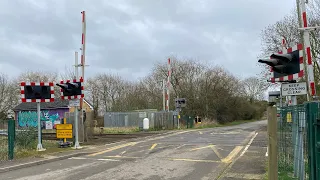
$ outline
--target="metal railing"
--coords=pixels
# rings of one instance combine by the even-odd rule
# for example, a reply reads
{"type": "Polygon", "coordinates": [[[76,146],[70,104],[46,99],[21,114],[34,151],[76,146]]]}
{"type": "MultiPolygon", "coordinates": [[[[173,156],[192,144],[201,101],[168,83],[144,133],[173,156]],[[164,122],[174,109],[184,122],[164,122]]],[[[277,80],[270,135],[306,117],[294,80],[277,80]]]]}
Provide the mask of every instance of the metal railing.
{"type": "Polygon", "coordinates": [[[14,158],[14,149],[15,131],[15,121],[13,120],[0,120],[0,161],[11,160],[14,158]]]}
{"type": "Polygon", "coordinates": [[[307,132],[306,109],[306,105],[296,105],[294,106],[282,107],[280,111],[280,116],[278,119],[278,165],[279,179],[309,179],[308,162],[308,141],[307,132]]]}
{"type": "Polygon", "coordinates": [[[174,119],[173,112],[163,112],[165,111],[157,112],[149,112],[145,111],[143,112],[106,112],[104,116],[104,127],[142,127],[143,120],[144,118],[148,118],[150,123],[150,125],[149,125],[151,129],[173,129],[178,126],[177,125],[177,121],[175,117],[174,119]]]}

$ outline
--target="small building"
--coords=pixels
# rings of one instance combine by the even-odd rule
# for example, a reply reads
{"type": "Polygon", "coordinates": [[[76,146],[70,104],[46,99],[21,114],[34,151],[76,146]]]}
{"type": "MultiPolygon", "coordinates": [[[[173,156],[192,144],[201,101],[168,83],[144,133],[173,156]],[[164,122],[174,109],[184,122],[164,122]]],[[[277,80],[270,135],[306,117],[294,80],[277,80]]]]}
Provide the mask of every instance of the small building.
{"type": "MultiPolygon", "coordinates": [[[[42,103],[40,104],[41,110],[40,118],[41,120],[41,125],[43,129],[55,129],[55,124],[60,124],[65,116],[65,113],[72,112],[74,112],[74,107],[69,107],[69,100],[55,99],[55,101],[53,102],[48,102],[42,103]]],[[[37,103],[31,103],[27,102],[29,103],[21,103],[11,110],[15,111],[14,112],[14,119],[17,120],[17,126],[20,127],[37,127],[37,103]]],[[[92,105],[90,104],[85,100],[84,101],[84,108],[86,112],[91,112],[93,109],[92,105]]]]}

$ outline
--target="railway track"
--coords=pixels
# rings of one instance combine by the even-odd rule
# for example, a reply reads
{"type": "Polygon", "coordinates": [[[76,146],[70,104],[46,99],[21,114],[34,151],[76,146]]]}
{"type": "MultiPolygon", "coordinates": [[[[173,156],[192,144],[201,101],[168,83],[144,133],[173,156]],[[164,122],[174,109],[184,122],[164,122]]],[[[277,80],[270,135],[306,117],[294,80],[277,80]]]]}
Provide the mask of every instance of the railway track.
{"type": "MultiPolygon", "coordinates": [[[[157,134],[159,133],[155,133],[141,132],[141,133],[123,134],[96,134],[96,135],[89,137],[92,139],[129,139],[133,138],[144,137],[157,134]]],[[[60,139],[56,138],[56,133],[43,133],[42,135],[42,139],[45,140],[58,140],[60,139]]]]}

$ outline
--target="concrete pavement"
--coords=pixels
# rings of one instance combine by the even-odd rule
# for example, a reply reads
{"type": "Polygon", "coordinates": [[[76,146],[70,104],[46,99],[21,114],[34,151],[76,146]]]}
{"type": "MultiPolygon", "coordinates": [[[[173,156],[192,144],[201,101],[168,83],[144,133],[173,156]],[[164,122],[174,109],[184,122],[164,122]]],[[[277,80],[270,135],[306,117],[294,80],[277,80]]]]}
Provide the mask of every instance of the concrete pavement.
{"type": "Polygon", "coordinates": [[[86,155],[66,159],[21,169],[0,173],[0,179],[37,180],[53,179],[58,180],[68,179],[69,180],[88,179],[92,180],[97,179],[133,180],[148,179],[154,180],[161,179],[173,179],[194,180],[201,179],[201,180],[222,178],[229,171],[231,166],[240,155],[246,153],[257,136],[257,130],[262,126],[266,126],[266,121],[259,121],[257,122],[228,127],[194,130],[178,131],[168,134],[144,138],[108,145],[99,150],[86,155]]]}

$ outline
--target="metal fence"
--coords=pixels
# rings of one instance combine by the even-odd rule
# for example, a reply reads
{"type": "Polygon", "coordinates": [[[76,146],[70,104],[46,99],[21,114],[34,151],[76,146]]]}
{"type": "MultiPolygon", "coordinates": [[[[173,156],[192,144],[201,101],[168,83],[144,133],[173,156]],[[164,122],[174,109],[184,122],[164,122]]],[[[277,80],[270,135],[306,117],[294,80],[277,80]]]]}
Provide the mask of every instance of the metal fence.
{"type": "MultiPolygon", "coordinates": [[[[78,127],[79,135],[78,133],[79,141],[82,142],[83,142],[87,140],[88,136],[91,136],[93,133],[94,122],[93,121],[93,112],[86,112],[86,118],[84,122],[82,120],[82,114],[80,111],[78,114],[78,127]]],[[[74,127],[75,113],[73,112],[66,112],[65,115],[65,119],[66,117],[67,124],[73,124],[74,127]]],[[[73,133],[75,132],[74,130],[73,133]]]]}
{"type": "Polygon", "coordinates": [[[308,143],[307,123],[308,123],[306,114],[307,110],[307,106],[303,105],[298,105],[294,106],[282,107],[280,110],[280,116],[278,119],[278,165],[279,179],[309,179],[308,162],[308,143]]]}
{"type": "Polygon", "coordinates": [[[14,148],[15,130],[15,121],[13,120],[0,120],[0,161],[11,160],[14,158],[14,148]]]}
{"type": "Polygon", "coordinates": [[[0,161],[5,160],[7,160],[8,156],[8,152],[7,137],[7,121],[5,120],[0,120],[0,161]]]}
{"type": "Polygon", "coordinates": [[[173,116],[173,112],[149,112],[146,111],[142,112],[106,112],[104,116],[104,127],[142,127],[143,120],[144,118],[148,118],[150,123],[149,122],[150,129],[173,129],[178,126],[177,125],[177,119],[173,116]]]}

